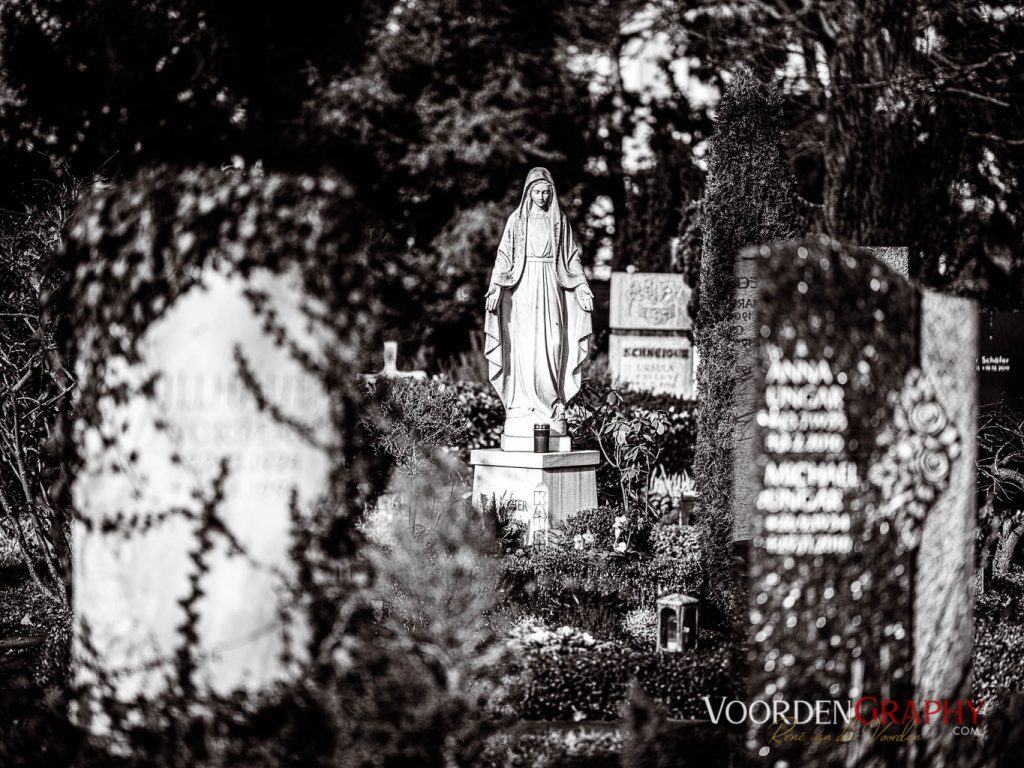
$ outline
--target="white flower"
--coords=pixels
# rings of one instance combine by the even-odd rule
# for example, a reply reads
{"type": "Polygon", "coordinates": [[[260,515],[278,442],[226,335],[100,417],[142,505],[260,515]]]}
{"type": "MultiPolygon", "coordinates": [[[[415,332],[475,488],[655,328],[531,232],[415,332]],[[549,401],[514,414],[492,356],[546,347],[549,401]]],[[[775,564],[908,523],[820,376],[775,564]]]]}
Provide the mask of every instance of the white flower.
{"type": "Polygon", "coordinates": [[[595,542],[596,538],[594,534],[588,531],[582,535],[582,540],[584,544],[588,546],[592,546],[595,542]]]}
{"type": "Polygon", "coordinates": [[[574,549],[579,550],[583,549],[584,545],[584,538],[578,534],[573,537],[573,545],[574,549]]]}
{"type": "Polygon", "coordinates": [[[626,552],[626,542],[622,541],[623,542],[618,542],[615,546],[615,551],[622,553],[626,552]]]}

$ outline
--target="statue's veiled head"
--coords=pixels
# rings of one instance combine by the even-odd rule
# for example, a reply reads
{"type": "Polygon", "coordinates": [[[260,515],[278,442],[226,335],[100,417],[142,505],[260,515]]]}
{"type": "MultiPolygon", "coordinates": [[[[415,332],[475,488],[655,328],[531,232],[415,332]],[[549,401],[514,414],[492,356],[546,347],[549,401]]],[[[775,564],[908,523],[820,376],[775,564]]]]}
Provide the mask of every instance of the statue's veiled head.
{"type": "Polygon", "coordinates": [[[548,210],[555,200],[555,188],[553,179],[549,171],[541,166],[531,169],[527,176],[519,209],[520,214],[528,212],[531,203],[542,210],[548,210]]]}

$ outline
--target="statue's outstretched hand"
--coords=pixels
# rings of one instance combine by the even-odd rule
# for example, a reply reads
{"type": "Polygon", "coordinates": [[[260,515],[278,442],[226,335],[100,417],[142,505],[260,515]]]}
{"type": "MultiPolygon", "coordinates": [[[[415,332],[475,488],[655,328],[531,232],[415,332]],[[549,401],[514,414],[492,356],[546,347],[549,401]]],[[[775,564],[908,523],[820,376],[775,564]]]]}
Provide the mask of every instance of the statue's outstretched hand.
{"type": "Polygon", "coordinates": [[[486,310],[491,313],[496,313],[498,308],[501,292],[501,288],[497,285],[491,285],[486,296],[486,310]]]}
{"type": "Polygon", "coordinates": [[[593,312],[593,293],[587,284],[582,284],[574,290],[577,301],[582,309],[587,312],[593,312]]]}

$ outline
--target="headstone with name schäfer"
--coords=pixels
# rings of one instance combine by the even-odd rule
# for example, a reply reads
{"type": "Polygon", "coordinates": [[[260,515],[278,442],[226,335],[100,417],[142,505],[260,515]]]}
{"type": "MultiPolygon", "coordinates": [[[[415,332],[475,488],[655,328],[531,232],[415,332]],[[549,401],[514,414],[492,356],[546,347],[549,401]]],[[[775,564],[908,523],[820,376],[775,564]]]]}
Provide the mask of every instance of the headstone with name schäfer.
{"type": "MultiPolygon", "coordinates": [[[[754,366],[754,467],[758,478],[753,501],[749,566],[751,699],[856,700],[863,695],[899,701],[964,698],[971,647],[973,601],[975,366],[979,330],[974,302],[920,290],[863,249],[845,247],[824,237],[758,249],[748,254],[758,285],[754,366]]],[[[806,741],[769,744],[768,733],[760,733],[759,757],[801,764],[836,743],[806,741]]],[[[885,760],[915,748],[907,742],[884,742],[860,733],[842,748],[859,760],[872,750],[885,760]]],[[[951,736],[933,729],[922,734],[932,740],[951,736]]]]}
{"type": "Polygon", "coordinates": [[[611,276],[609,364],[614,386],[656,394],[670,394],[682,399],[692,399],[694,370],[691,332],[692,322],[687,309],[692,291],[681,274],[665,273],[635,273],[615,272],[611,276]]]}
{"type": "Polygon", "coordinates": [[[980,403],[986,405],[1001,403],[1007,407],[1019,411],[1024,411],[1024,322],[1024,312],[1005,312],[986,311],[981,314],[981,326],[980,357],[978,362],[980,403]]]}
{"type": "MultiPolygon", "coordinates": [[[[105,428],[117,438],[108,440],[97,428],[86,429],[80,446],[84,464],[74,486],[76,506],[92,524],[79,523],[75,533],[75,613],[80,635],[87,627],[90,642],[107,669],[118,672],[123,694],[161,686],[181,639],[179,629],[186,617],[180,601],[189,594],[198,556],[209,570],[200,579],[204,596],[198,601],[199,680],[225,693],[237,686],[259,687],[282,677],[281,654],[285,647],[279,600],[289,563],[290,502],[294,491],[301,512],[326,489],[329,467],[325,446],[331,441],[328,400],[318,382],[268,333],[246,294],[250,288],[265,295],[280,326],[310,354],[316,354],[317,335],[301,308],[306,300],[296,281],[260,272],[247,280],[210,270],[198,287],[179,298],[142,338],[140,363],[116,371],[119,381],[137,384],[156,374],[155,394],[136,393],[122,402],[104,402],[105,428]],[[208,498],[222,461],[228,462],[222,500],[215,510],[227,529],[212,534],[210,551],[201,550],[196,538],[203,498],[208,498]],[[283,423],[259,405],[241,375],[241,359],[268,400],[292,425],[283,423]],[[144,521],[129,535],[103,532],[103,520],[144,521]]],[[[304,629],[295,623],[293,652],[301,649],[304,629]]]]}

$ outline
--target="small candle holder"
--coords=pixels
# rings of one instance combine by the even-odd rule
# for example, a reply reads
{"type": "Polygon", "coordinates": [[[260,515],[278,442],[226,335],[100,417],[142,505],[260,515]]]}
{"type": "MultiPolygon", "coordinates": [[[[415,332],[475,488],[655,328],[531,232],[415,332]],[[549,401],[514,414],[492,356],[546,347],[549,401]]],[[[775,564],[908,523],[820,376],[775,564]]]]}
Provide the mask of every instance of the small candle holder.
{"type": "Polygon", "coordinates": [[[534,453],[541,453],[548,452],[549,448],[550,425],[546,424],[534,424],[534,453]]]}

